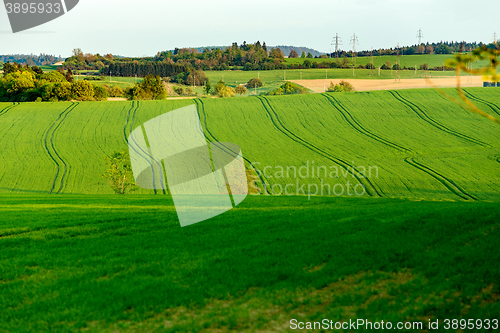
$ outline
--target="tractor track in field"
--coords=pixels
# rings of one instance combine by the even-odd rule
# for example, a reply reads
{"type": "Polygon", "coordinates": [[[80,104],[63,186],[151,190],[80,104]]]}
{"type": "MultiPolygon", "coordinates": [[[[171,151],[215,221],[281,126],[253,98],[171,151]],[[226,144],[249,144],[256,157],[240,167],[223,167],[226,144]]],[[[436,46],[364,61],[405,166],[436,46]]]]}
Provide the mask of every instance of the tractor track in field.
{"type": "Polygon", "coordinates": [[[14,103],[13,104],[6,107],[1,110],[0,111],[0,116],[5,114],[13,108],[21,104],[18,102],[16,102],[14,103]]]}
{"type": "Polygon", "coordinates": [[[321,94],[327,98],[334,108],[339,111],[339,112],[348,124],[358,132],[375,140],[385,145],[402,152],[407,153],[413,154],[414,152],[410,149],[397,144],[385,139],[382,137],[370,131],[361,125],[352,115],[338,100],[331,96],[325,93],[321,94]]]}
{"type": "Polygon", "coordinates": [[[389,90],[388,92],[392,95],[395,99],[404,104],[412,110],[418,117],[426,122],[432,126],[440,130],[456,137],[467,141],[476,144],[487,147],[491,147],[491,146],[483,142],[451,129],[439,122],[430,117],[430,116],[419,107],[415,104],[401,96],[398,92],[389,90]]]}
{"type": "Polygon", "coordinates": [[[79,103],[72,102],[70,106],[60,113],[58,117],[50,126],[47,130],[44,136],[43,140],[45,149],[47,153],[56,166],[56,173],[53,180],[51,188],[48,193],[51,194],[53,193],[56,187],[56,183],[61,173],[61,169],[63,169],[58,188],[56,194],[59,194],[62,190],[64,185],[64,181],[67,175],[68,167],[65,161],[61,157],[57,151],[54,146],[54,137],[57,130],[66,118],[79,104],[79,103]]]}
{"type": "Polygon", "coordinates": [[[491,102],[488,101],[478,97],[468,91],[469,90],[463,89],[463,91],[466,96],[467,97],[475,101],[483,104],[490,108],[493,112],[500,116],[500,107],[491,102]]]}
{"type": "Polygon", "coordinates": [[[305,140],[296,135],[285,126],[280,120],[278,115],[269,102],[265,97],[258,97],[276,129],[277,129],[292,140],[312,151],[326,158],[349,172],[349,168],[353,170],[352,174],[356,179],[365,189],[370,196],[377,196],[382,197],[382,196],[373,183],[358,170],[354,166],[342,159],[334,156],[326,152],[320,148],[305,140]],[[369,187],[373,191],[368,191],[369,187]],[[362,177],[357,175],[363,175],[362,177]]]}
{"type": "Polygon", "coordinates": [[[487,157],[489,158],[487,159],[489,159],[496,162],[500,163],[500,155],[491,155],[487,157]]]}
{"type": "MultiPolygon", "coordinates": [[[[203,101],[200,99],[193,99],[197,107],[198,113],[202,112],[206,131],[210,137],[210,138],[204,133],[205,138],[210,142],[220,142],[216,138],[210,131],[208,127],[207,121],[207,117],[206,115],[203,101]]],[[[268,182],[266,183],[267,178],[261,174],[251,161],[243,156],[243,159],[253,168],[260,180],[263,186],[265,191],[269,194],[274,194],[272,190],[272,185],[269,190],[266,184],[271,184],[268,182]]],[[[226,153],[237,153],[233,152],[229,148],[223,145],[227,149],[226,153]]]]}
{"type": "MultiPolygon", "coordinates": [[[[134,108],[136,102],[134,101],[132,101],[132,104],[128,111],[126,120],[125,124],[123,128],[124,139],[126,143],[128,143],[128,139],[127,132],[126,134],[128,124],[130,119],[130,115],[132,111],[134,108]]],[[[129,133],[130,135],[130,130],[129,133]]]]}
{"type": "MultiPolygon", "coordinates": [[[[124,139],[128,145],[128,139],[133,130],[133,128],[138,110],[140,105],[138,101],[133,101],[131,106],[128,112],[125,124],[123,129],[124,139]],[[127,129],[128,131],[128,137],[127,134],[127,129]]],[[[144,151],[140,146],[136,144],[141,151],[134,150],[137,154],[145,159],[149,164],[152,171],[152,182],[154,194],[157,194],[157,190],[155,186],[156,182],[155,181],[155,176],[154,169],[153,165],[151,161],[153,159],[149,152],[144,151]]],[[[163,170],[162,166],[160,164],[158,169],[163,170]]],[[[162,189],[164,195],[166,194],[165,189],[162,189]]]]}
{"type": "Polygon", "coordinates": [[[416,161],[412,157],[407,157],[404,161],[414,167],[426,173],[438,181],[442,184],[451,192],[461,198],[465,200],[472,200],[477,201],[477,198],[469,194],[461,188],[450,179],[444,176],[438,172],[416,161]]]}

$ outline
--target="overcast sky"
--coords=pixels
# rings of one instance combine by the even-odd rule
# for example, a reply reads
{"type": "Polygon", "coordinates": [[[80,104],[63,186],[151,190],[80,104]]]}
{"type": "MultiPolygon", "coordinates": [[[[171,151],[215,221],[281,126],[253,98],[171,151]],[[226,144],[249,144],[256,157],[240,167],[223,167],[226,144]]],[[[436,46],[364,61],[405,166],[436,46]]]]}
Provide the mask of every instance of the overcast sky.
{"type": "Polygon", "coordinates": [[[24,32],[12,34],[5,7],[0,7],[0,54],[31,53],[42,53],[69,56],[73,48],[80,48],[86,53],[94,53],[132,56],[155,55],[158,51],[184,47],[208,46],[247,42],[264,41],[269,45],[283,45],[306,46],[325,52],[331,51],[332,40],[337,32],[342,39],[343,49],[350,50],[349,42],[354,32],[359,38],[358,50],[383,47],[394,47],[399,42],[402,46],[415,44],[417,31],[421,28],[424,35],[423,42],[432,42],[457,40],[492,42],[495,30],[500,38],[499,0],[458,1],[442,0],[299,0],[278,1],[270,0],[237,1],[219,0],[162,1],[157,0],[82,0],[74,9],[58,19],[24,32]]]}

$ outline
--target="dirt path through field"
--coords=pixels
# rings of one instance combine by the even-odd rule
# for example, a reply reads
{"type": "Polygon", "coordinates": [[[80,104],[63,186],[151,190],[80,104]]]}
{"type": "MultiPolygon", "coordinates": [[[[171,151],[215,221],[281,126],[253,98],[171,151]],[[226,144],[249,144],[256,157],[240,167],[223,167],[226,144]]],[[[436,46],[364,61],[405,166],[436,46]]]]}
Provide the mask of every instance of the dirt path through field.
{"type": "MultiPolygon", "coordinates": [[[[401,79],[399,82],[391,79],[378,80],[374,79],[343,79],[352,84],[357,91],[384,90],[402,89],[421,88],[430,88],[425,79],[401,79]]],[[[290,81],[303,86],[317,93],[324,92],[329,86],[332,81],[336,85],[342,80],[338,79],[318,79],[316,80],[292,80],[290,81]]],[[[462,87],[481,87],[483,84],[483,78],[480,76],[469,76],[471,77],[462,76],[460,78],[462,87]]],[[[451,77],[447,78],[432,78],[430,79],[435,86],[440,87],[455,87],[457,82],[455,77],[451,77]]]]}

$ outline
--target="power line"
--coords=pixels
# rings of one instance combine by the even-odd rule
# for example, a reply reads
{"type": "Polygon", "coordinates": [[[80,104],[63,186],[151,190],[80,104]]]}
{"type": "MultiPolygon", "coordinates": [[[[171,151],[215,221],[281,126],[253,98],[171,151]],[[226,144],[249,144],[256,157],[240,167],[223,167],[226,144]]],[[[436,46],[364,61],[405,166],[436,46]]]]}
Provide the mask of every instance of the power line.
{"type": "Polygon", "coordinates": [[[398,42],[397,46],[397,50],[396,65],[396,72],[395,81],[399,81],[400,83],[400,56],[399,51],[400,47],[398,42]]]}
{"type": "Polygon", "coordinates": [[[354,34],[350,41],[351,42],[353,46],[352,47],[353,52],[355,53],[356,51],[356,44],[360,44],[358,42],[358,38],[355,34],[354,32],[354,34]]]}
{"type": "Polygon", "coordinates": [[[370,76],[374,76],[374,68],[373,53],[373,46],[371,49],[370,57],[371,55],[370,71],[370,76]]]}
{"type": "Polygon", "coordinates": [[[421,28],[420,28],[417,33],[417,36],[416,36],[418,39],[418,45],[422,44],[421,43],[422,38],[424,37],[422,32],[421,28]]]}
{"type": "Polygon", "coordinates": [[[357,37],[354,32],[353,36],[350,41],[352,43],[352,47],[353,69],[353,77],[354,75],[354,69],[356,66],[356,44],[360,44],[358,42],[358,37],[357,37]]]}
{"type": "Polygon", "coordinates": [[[336,35],[333,40],[331,45],[335,46],[335,52],[337,59],[338,57],[338,53],[340,49],[339,46],[341,46],[341,39],[338,35],[338,33],[336,33],[336,35]]]}
{"type": "MultiPolygon", "coordinates": [[[[422,29],[420,28],[417,33],[417,36],[416,36],[418,39],[418,45],[419,47],[422,43],[422,38],[424,37],[422,31],[422,29]]],[[[423,52],[422,53],[423,55],[423,52]]]]}
{"type": "Polygon", "coordinates": [[[493,43],[495,43],[495,45],[498,41],[497,37],[497,33],[495,32],[494,31],[493,38],[493,43]]]}

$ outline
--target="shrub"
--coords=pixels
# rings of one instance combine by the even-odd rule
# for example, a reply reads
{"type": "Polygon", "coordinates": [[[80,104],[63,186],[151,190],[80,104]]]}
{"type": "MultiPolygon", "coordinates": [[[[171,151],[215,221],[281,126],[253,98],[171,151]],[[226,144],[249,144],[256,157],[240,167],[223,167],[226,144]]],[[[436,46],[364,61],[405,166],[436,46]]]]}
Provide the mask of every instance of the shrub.
{"type": "Polygon", "coordinates": [[[239,85],[235,88],[235,92],[239,94],[240,96],[246,93],[247,92],[247,88],[243,85],[239,85]]]}
{"type": "Polygon", "coordinates": [[[420,65],[420,70],[429,70],[429,66],[428,63],[427,63],[420,65]]]}
{"type": "Polygon", "coordinates": [[[144,80],[136,84],[131,90],[132,94],[132,99],[137,100],[161,100],[166,98],[167,94],[162,81],[159,76],[154,77],[151,75],[147,75],[144,80]]]}
{"type": "Polygon", "coordinates": [[[291,82],[287,82],[275,90],[269,92],[268,95],[278,95],[297,94],[301,94],[308,93],[307,89],[297,84],[291,82]]]}
{"type": "Polygon", "coordinates": [[[132,169],[129,154],[127,150],[120,152],[115,152],[114,154],[104,157],[107,165],[107,169],[103,177],[108,179],[110,185],[116,194],[124,194],[128,191],[134,191],[137,187],[135,183],[132,169]]]}
{"type": "Polygon", "coordinates": [[[94,91],[93,86],[90,82],[83,80],[82,81],[78,81],[71,84],[72,88],[72,94],[75,99],[82,100],[92,100],[94,95],[94,91]]]}
{"type": "Polygon", "coordinates": [[[123,89],[118,86],[113,86],[110,90],[110,95],[113,97],[120,97],[125,95],[125,93],[123,89]]]}
{"type": "Polygon", "coordinates": [[[99,101],[106,101],[109,96],[108,92],[104,87],[96,86],[95,86],[93,87],[94,91],[94,98],[99,101]]]}
{"type": "Polygon", "coordinates": [[[179,95],[180,96],[184,94],[184,89],[182,87],[178,87],[176,86],[174,87],[173,88],[175,93],[179,95]]]}
{"type": "Polygon", "coordinates": [[[69,100],[72,92],[72,84],[68,82],[63,82],[59,83],[54,84],[54,89],[55,97],[56,95],[59,100],[69,100]]]}
{"type": "Polygon", "coordinates": [[[255,87],[259,88],[263,86],[263,84],[260,78],[254,78],[250,80],[249,80],[247,84],[248,87],[251,88],[255,88],[255,87]]]}
{"type": "Polygon", "coordinates": [[[332,81],[328,89],[328,92],[348,92],[353,91],[355,90],[353,86],[348,82],[341,80],[339,84],[334,85],[332,81]]]}

